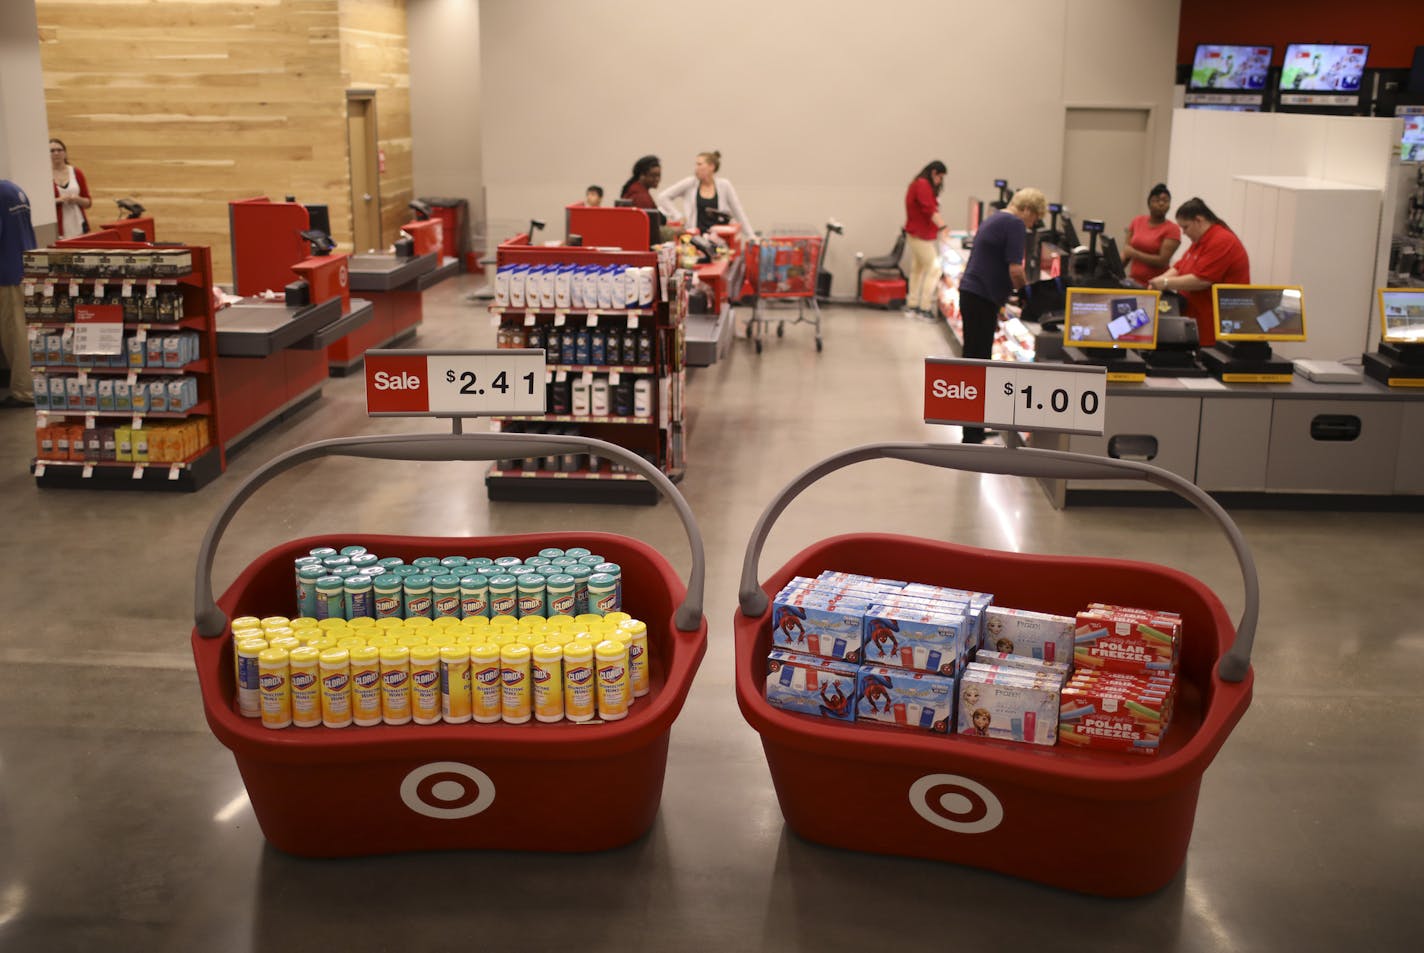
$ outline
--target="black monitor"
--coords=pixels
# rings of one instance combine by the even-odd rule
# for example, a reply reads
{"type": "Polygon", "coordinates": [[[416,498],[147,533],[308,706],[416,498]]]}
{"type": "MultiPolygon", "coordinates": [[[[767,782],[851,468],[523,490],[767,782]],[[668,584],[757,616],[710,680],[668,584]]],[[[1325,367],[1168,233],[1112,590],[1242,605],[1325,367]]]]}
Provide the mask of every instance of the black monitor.
{"type": "Polygon", "coordinates": [[[1099,238],[1099,243],[1102,267],[1106,278],[1120,282],[1126,279],[1126,270],[1118,248],[1116,238],[1103,233],[1099,238]]]}
{"type": "Polygon", "coordinates": [[[319,231],[329,236],[332,232],[330,222],[329,209],[326,204],[305,205],[309,216],[309,231],[319,231]]]}
{"type": "Polygon", "coordinates": [[[1062,248],[1070,253],[1081,245],[1078,235],[1070,214],[1067,210],[1063,210],[1060,215],[1060,231],[1062,239],[1062,248]]]}

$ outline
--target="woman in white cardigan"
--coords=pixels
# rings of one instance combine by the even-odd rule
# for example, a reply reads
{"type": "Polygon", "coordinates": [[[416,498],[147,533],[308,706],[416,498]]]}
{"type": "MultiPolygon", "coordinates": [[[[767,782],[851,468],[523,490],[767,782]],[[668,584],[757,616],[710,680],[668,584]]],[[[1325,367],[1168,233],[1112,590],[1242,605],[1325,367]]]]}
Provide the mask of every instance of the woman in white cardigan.
{"type": "Polygon", "coordinates": [[[735,189],[729,180],[716,175],[720,168],[721,153],[715,151],[698,154],[695,165],[695,175],[681,180],[661,191],[657,197],[659,207],[670,221],[677,220],[704,233],[714,224],[711,212],[716,211],[728,214],[739,224],[746,237],[754,237],[754,230],[739,200],[735,189]]]}

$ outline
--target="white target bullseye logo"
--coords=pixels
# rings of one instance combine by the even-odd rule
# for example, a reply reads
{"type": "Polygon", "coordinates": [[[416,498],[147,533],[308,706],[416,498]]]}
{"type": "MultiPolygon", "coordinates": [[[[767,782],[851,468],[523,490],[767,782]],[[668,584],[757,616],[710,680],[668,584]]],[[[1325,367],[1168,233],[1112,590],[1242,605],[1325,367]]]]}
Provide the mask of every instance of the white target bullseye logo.
{"type": "Polygon", "coordinates": [[[487,809],[495,800],[495,785],[486,773],[464,763],[446,761],[426,764],[411,771],[401,783],[400,794],[405,805],[417,814],[437,819],[458,819],[473,816],[487,809]]]}
{"type": "Polygon", "coordinates": [[[916,813],[933,825],[957,833],[972,834],[983,833],[993,830],[1002,822],[1004,815],[1002,804],[990,790],[980,783],[964,776],[949,774],[934,774],[921,777],[909,788],[909,800],[916,813]]]}

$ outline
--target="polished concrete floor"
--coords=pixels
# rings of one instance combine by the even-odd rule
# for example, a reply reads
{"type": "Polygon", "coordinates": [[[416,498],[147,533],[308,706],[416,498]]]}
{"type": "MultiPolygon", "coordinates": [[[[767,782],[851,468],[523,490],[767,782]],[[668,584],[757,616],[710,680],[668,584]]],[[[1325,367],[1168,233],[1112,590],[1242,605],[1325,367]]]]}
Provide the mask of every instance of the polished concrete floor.
{"type": "MultiPolygon", "coordinates": [[[[589,856],[449,853],[328,862],[297,859],[265,846],[231,757],[205,725],[188,645],[194,555],[207,521],[249,472],[280,450],[335,435],[438,427],[365,418],[362,378],[333,381],[316,405],[237,455],[223,478],[196,495],[37,491],[27,473],[33,423],[23,411],[0,411],[0,482],[7,567],[0,583],[0,951],[808,950],[973,949],[1264,951],[1415,950],[1424,948],[1424,695],[1424,622],[1419,621],[1424,515],[1241,511],[1234,514],[1258,557],[1263,591],[1255,702],[1204,778],[1189,857],[1178,879],[1157,894],[1128,902],[1087,898],[972,869],[832,850],[802,841],[784,829],[757,736],[740,717],[733,694],[730,626],[743,547],[761,506],[806,464],[847,446],[875,440],[956,440],[956,432],[921,423],[921,357],[949,353],[943,329],[892,313],[828,308],[825,353],[817,355],[805,328],[792,328],[758,358],[740,341],[727,362],[691,373],[690,469],[682,487],[706,535],[710,648],[673,736],[661,812],[649,836],[625,849],[589,856]]],[[[763,573],[809,542],[839,532],[885,529],[1005,549],[1113,555],[1167,562],[1202,578],[1235,613],[1242,592],[1227,545],[1198,512],[1184,509],[1052,509],[1034,484],[877,461],[832,476],[795,502],[770,537],[763,573]]],[[[486,500],[477,464],[313,463],[259,493],[236,519],[215,567],[219,590],[270,544],[302,535],[354,531],[458,536],[577,527],[623,533],[649,541],[685,570],[689,549],[669,508],[493,504],[486,500]]],[[[420,346],[492,347],[494,335],[484,310],[467,304],[468,278],[429,291],[420,346]]],[[[1081,850],[1093,831],[1065,829],[1059,849],[1081,850]]]]}

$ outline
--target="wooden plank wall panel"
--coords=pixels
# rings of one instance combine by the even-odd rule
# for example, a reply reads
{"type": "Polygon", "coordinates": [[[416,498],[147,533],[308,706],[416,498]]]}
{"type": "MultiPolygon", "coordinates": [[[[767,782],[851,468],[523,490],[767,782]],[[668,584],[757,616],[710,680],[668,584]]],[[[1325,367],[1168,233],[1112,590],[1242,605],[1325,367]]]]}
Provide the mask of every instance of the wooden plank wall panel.
{"type": "Polygon", "coordinates": [[[347,88],[372,89],[376,91],[377,136],[386,159],[385,172],[380,176],[382,233],[385,243],[393,242],[401,225],[411,220],[408,204],[414,196],[410,104],[409,44],[405,0],[339,0],[343,82],[347,88]]]}
{"type": "Polygon", "coordinates": [[[117,214],[113,199],[132,196],[156,216],[160,238],[212,245],[218,280],[231,280],[227,201],[254,195],[295,195],[304,202],[329,204],[336,239],[350,248],[351,230],[345,91],[354,81],[378,89],[378,117],[388,170],[383,180],[383,211],[392,235],[405,216],[411,185],[408,59],[404,3],[345,0],[249,0],[227,3],[175,0],[36,0],[51,134],[65,140],[77,165],[85,171],[96,201],[91,220],[104,221],[117,214]]]}

